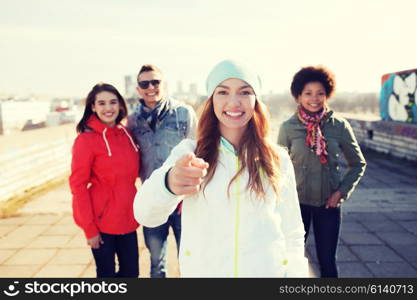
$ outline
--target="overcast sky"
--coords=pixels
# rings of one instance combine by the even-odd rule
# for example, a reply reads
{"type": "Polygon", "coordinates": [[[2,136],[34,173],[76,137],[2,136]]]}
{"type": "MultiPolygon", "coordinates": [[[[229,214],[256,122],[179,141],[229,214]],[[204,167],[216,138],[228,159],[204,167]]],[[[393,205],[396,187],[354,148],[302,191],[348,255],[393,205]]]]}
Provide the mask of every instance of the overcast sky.
{"type": "Polygon", "coordinates": [[[200,91],[204,93],[204,81],[211,68],[219,61],[226,58],[244,60],[255,66],[264,81],[264,92],[282,92],[288,89],[293,75],[301,66],[322,64],[330,68],[337,76],[338,91],[378,92],[380,85],[380,78],[385,73],[417,68],[417,0],[351,0],[347,1],[325,0],[290,0],[286,1],[268,0],[231,1],[223,0],[175,0],[170,1],[154,0],[0,0],[0,94],[47,94],[53,96],[85,96],[94,84],[100,81],[112,83],[124,94],[124,75],[135,75],[143,63],[154,63],[163,70],[171,86],[171,90],[175,90],[178,80],[183,81],[185,89],[191,81],[197,83],[200,91]]]}

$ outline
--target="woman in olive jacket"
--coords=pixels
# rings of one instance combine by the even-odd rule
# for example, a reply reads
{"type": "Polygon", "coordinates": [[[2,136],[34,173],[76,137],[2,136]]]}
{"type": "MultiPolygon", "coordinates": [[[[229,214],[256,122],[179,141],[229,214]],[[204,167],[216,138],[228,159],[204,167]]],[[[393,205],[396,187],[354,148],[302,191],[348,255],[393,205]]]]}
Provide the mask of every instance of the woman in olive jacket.
{"type": "Polygon", "coordinates": [[[322,67],[304,67],[294,75],[290,90],[298,105],[297,112],[281,125],[277,142],[287,148],[294,165],[299,199],[305,231],[305,241],[307,240],[310,224],[313,224],[317,255],[320,267],[321,277],[338,277],[338,272],[336,264],[336,254],[341,222],[341,205],[351,194],[365,172],[366,162],[349,123],[343,118],[334,114],[329,108],[327,102],[334,93],[335,83],[333,74],[328,70],[322,67]],[[339,160],[342,153],[345,157],[348,167],[347,173],[342,177],[339,165],[339,160]]]}

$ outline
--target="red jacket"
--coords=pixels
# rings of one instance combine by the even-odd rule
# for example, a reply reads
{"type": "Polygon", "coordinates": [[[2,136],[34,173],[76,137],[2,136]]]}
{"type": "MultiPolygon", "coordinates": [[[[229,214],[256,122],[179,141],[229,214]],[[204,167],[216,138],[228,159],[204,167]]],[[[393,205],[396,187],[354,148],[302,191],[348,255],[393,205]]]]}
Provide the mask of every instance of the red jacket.
{"type": "Polygon", "coordinates": [[[95,237],[100,232],[111,234],[124,234],[129,233],[137,229],[139,225],[134,218],[133,209],[133,203],[136,192],[135,182],[139,172],[139,158],[140,154],[126,128],[120,124],[110,128],[103,123],[93,114],[87,124],[93,131],[84,132],[78,135],[73,144],[71,172],[69,180],[71,190],[73,197],[73,216],[76,224],[83,229],[87,238],[95,237]]]}

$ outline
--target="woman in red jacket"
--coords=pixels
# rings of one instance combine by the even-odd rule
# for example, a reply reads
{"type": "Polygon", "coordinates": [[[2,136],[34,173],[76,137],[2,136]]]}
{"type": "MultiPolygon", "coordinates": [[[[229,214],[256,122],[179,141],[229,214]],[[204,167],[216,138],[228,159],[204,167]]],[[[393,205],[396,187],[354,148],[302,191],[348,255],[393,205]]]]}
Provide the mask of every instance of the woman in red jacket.
{"type": "Polygon", "coordinates": [[[135,220],[133,212],[133,202],[136,192],[135,182],[139,172],[139,151],[128,131],[120,122],[127,114],[127,108],[124,100],[116,88],[109,84],[99,83],[93,87],[87,97],[84,114],[76,129],[79,134],[74,142],[71,168],[72,172],[69,180],[73,199],[73,214],[76,224],[83,229],[89,246],[91,246],[96,265],[97,277],[139,277],[139,259],[136,229],[140,226],[135,220]],[[119,267],[118,273],[115,271],[115,255],[118,259],[119,267]]]}

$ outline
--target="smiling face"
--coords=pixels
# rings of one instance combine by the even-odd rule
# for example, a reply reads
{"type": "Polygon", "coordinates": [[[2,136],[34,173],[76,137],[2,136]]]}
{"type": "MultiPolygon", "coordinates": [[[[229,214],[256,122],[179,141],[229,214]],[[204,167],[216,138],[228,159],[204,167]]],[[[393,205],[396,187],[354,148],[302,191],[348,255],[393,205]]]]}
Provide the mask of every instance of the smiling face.
{"type": "Polygon", "coordinates": [[[250,85],[239,79],[231,78],[224,81],[217,86],[212,96],[213,100],[214,113],[219,121],[219,128],[221,135],[231,142],[236,146],[239,142],[248,124],[254,113],[255,107],[256,97],[254,92],[250,85]]]}
{"type": "Polygon", "coordinates": [[[120,104],[118,99],[116,95],[106,91],[102,91],[104,92],[97,93],[94,103],[92,106],[92,110],[96,113],[101,122],[110,127],[114,126],[116,122],[116,118],[118,117],[120,110],[120,104]]]}
{"type": "Polygon", "coordinates": [[[297,102],[306,110],[314,113],[322,110],[327,100],[327,96],[326,91],[323,85],[319,82],[308,82],[304,87],[301,93],[297,98],[297,102]]]}
{"type": "Polygon", "coordinates": [[[141,73],[138,78],[138,82],[145,81],[159,80],[161,82],[158,84],[149,84],[147,88],[142,88],[139,86],[137,87],[137,91],[142,99],[143,99],[146,105],[151,108],[155,107],[160,100],[162,100],[163,94],[164,82],[162,78],[162,74],[156,71],[146,71],[141,73]]]}

